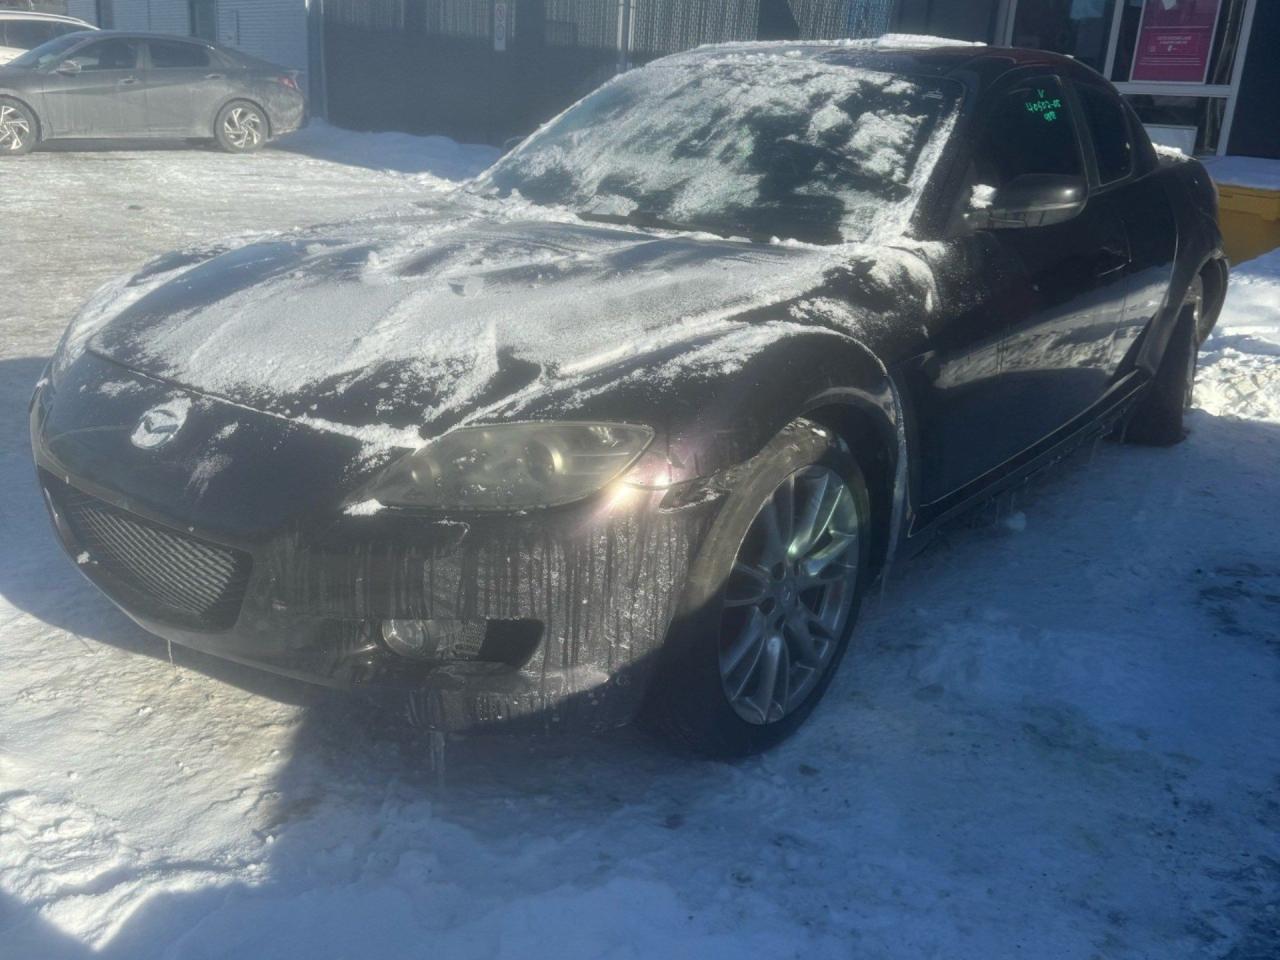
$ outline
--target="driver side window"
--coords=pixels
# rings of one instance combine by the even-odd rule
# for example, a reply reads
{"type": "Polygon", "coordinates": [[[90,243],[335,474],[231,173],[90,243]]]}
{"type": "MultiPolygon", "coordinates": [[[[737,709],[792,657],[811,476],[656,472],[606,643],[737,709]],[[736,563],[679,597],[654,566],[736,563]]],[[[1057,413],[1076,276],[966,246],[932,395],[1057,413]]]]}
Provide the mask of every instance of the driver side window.
{"type": "Polygon", "coordinates": [[[1047,76],[1027,81],[997,96],[980,129],[969,173],[965,204],[968,209],[980,209],[989,204],[996,191],[1021,176],[1039,174],[1085,177],[1085,170],[1069,102],[1058,78],[1047,76]]]}

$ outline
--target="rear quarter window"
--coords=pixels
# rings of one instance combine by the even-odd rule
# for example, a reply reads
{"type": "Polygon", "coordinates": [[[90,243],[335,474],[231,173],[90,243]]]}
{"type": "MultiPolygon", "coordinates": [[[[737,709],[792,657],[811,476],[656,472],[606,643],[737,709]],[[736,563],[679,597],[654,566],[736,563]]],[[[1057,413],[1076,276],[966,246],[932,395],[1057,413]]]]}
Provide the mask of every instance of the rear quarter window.
{"type": "Polygon", "coordinates": [[[1083,118],[1093,144],[1100,184],[1104,185],[1121,180],[1129,176],[1133,169],[1135,152],[1132,132],[1125,110],[1119,100],[1107,92],[1094,87],[1083,86],[1076,88],[1080,99],[1083,118]]]}
{"type": "Polygon", "coordinates": [[[165,41],[149,41],[152,68],[161,69],[202,68],[210,65],[210,53],[208,49],[197,44],[165,41]]]}

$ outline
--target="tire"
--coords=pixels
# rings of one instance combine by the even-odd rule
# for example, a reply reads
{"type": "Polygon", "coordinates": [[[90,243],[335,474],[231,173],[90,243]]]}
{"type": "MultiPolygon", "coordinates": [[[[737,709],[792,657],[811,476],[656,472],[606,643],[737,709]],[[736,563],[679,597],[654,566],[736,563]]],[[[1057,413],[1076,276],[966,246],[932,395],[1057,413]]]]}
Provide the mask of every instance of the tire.
{"type": "Polygon", "coordinates": [[[33,113],[25,104],[10,98],[0,97],[0,157],[12,157],[27,154],[33,149],[38,140],[38,123],[33,113]]]}
{"type": "Polygon", "coordinates": [[[870,500],[863,473],[845,445],[828,430],[810,421],[796,420],[748,464],[711,527],[692,567],[680,610],[670,629],[646,703],[645,716],[651,726],[678,744],[710,757],[731,758],[757,754],[784,740],[804,722],[825,693],[847,648],[870,571],[870,500]],[[808,506],[821,522],[805,524],[808,506]]]}
{"type": "Polygon", "coordinates": [[[226,104],[218,114],[215,123],[215,137],[221,149],[229,153],[238,154],[250,153],[259,150],[267,142],[269,135],[269,123],[265,112],[255,104],[243,99],[226,104]]]}
{"type": "Polygon", "coordinates": [[[1171,338],[1151,386],[1134,411],[1125,428],[1124,437],[1127,442],[1143,445],[1168,446],[1181,442],[1186,436],[1184,421],[1186,411],[1191,407],[1199,346],[1199,334],[1204,308],[1203,280],[1197,276],[1191,284],[1171,338]]]}

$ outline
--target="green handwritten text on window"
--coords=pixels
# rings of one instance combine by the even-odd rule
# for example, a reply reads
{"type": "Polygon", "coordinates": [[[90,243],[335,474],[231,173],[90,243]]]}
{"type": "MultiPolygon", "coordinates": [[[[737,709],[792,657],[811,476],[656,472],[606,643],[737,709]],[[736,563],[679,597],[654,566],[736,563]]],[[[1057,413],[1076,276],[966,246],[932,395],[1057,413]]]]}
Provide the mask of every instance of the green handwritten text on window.
{"type": "Polygon", "coordinates": [[[1038,99],[1026,101],[1024,105],[1027,111],[1041,115],[1046,122],[1052,122],[1057,120],[1062,107],[1062,99],[1048,97],[1043,89],[1037,89],[1038,99]]]}

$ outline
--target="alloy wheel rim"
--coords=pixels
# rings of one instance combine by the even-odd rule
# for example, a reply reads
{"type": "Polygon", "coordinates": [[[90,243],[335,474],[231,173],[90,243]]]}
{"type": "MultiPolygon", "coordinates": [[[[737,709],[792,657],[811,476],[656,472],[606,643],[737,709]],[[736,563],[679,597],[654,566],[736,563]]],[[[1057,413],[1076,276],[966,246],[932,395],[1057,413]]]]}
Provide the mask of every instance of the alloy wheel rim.
{"type": "Polygon", "coordinates": [[[16,108],[6,105],[0,105],[0,149],[11,151],[17,151],[25,145],[26,139],[30,134],[30,124],[26,119],[16,108]]]}
{"type": "Polygon", "coordinates": [[[230,112],[224,122],[224,131],[229,141],[238,149],[245,149],[256,145],[262,140],[262,119],[256,111],[246,108],[237,107],[230,112]]]}
{"type": "Polygon", "coordinates": [[[777,723],[799,708],[831,667],[853,604],[858,570],[860,520],[857,506],[846,482],[830,467],[812,466],[793,473],[776,489],[757,514],[740,548],[727,583],[721,626],[719,665],[723,690],[738,716],[755,726],[777,723]]]}

